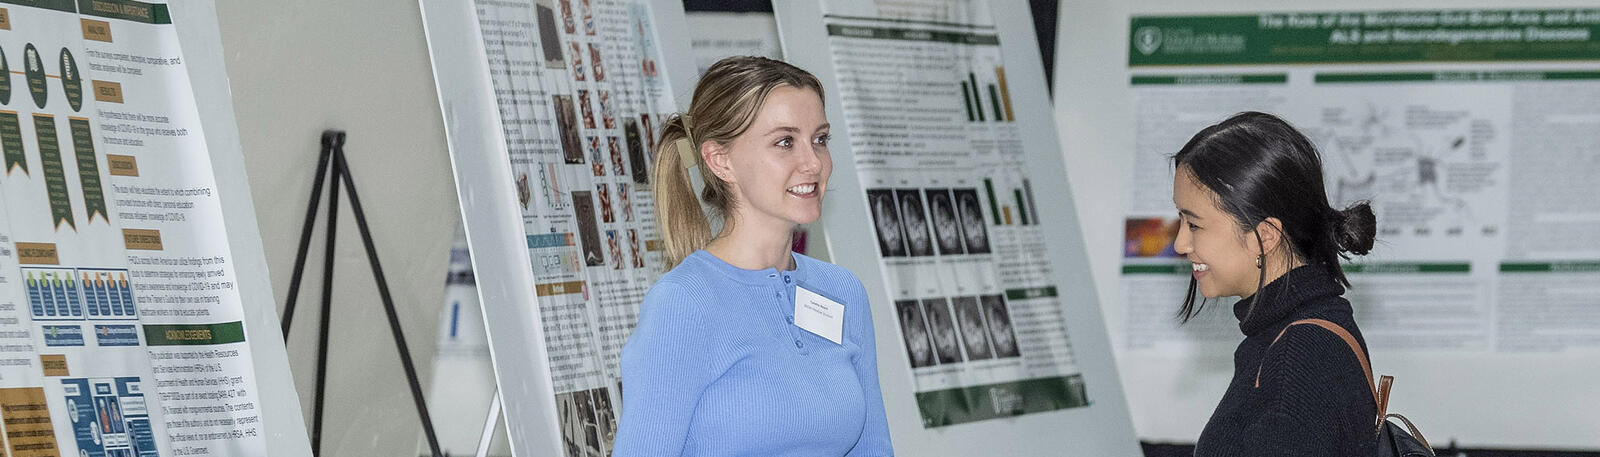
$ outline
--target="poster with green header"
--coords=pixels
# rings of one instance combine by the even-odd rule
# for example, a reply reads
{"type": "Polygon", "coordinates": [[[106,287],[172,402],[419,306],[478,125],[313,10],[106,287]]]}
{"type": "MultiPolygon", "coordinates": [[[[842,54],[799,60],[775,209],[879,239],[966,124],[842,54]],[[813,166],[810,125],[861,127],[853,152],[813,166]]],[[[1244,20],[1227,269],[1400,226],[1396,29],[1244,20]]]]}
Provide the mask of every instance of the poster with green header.
{"type": "Polygon", "coordinates": [[[0,417],[5,438],[0,454],[14,456],[105,456],[128,457],[267,455],[255,370],[243,322],[246,316],[206,138],[178,31],[166,4],[123,0],[0,1],[0,65],[0,108],[0,140],[5,164],[0,173],[0,417]]]}
{"type": "Polygon", "coordinates": [[[880,383],[896,453],[906,455],[1047,455],[1067,449],[1081,455],[1134,455],[1139,452],[1082,242],[1083,225],[1072,206],[1097,196],[1075,195],[1068,184],[1028,5],[1018,0],[968,0],[775,2],[786,60],[815,73],[825,89],[832,139],[827,148],[833,164],[823,219],[832,261],[859,276],[872,303],[880,383]]]}
{"type": "Polygon", "coordinates": [[[1465,9],[1426,11],[1310,12],[1197,16],[1136,16],[1130,22],[1129,66],[1333,64],[1339,63],[1360,64],[1412,62],[1455,62],[1576,61],[1600,59],[1600,9],[1465,9]]]}
{"type": "Polygon", "coordinates": [[[1468,9],[1397,11],[1341,11],[1220,15],[1133,16],[1129,21],[1127,44],[1128,83],[1134,96],[1135,151],[1129,185],[1122,277],[1125,333],[1117,346],[1139,354],[1179,354],[1196,344],[1229,342],[1239,337],[1232,315],[1214,313],[1180,328],[1169,316],[1186,291],[1190,268],[1170,248],[1177,229],[1170,198],[1172,169],[1169,158],[1196,131],[1246,109],[1279,114],[1307,135],[1321,151],[1327,195],[1339,209],[1356,201],[1371,200],[1378,222],[1378,244],[1372,253],[1345,266],[1353,286],[1346,295],[1356,307],[1357,322],[1374,353],[1491,354],[1573,354],[1600,351],[1600,317],[1572,311],[1600,305],[1600,203],[1596,201],[1600,121],[1600,9],[1583,9],[1468,9]]]}

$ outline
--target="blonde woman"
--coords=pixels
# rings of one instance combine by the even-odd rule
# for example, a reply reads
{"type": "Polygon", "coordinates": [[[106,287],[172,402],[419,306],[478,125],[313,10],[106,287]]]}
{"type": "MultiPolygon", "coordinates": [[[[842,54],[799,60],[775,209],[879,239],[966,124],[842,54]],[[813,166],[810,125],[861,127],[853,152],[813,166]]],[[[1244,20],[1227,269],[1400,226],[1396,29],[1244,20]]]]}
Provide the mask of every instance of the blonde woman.
{"type": "Polygon", "coordinates": [[[615,456],[744,455],[871,456],[893,455],[877,375],[874,335],[866,293],[859,280],[844,268],[791,252],[792,230],[819,219],[831,165],[822,86],[814,76],[790,64],[758,57],[731,57],[711,66],[697,85],[689,111],[666,121],[657,150],[652,184],[669,270],[649,292],[642,305],[638,325],[621,354],[623,400],[615,456]],[[713,236],[701,200],[722,220],[721,231],[713,236]],[[692,189],[691,172],[705,184],[699,200],[692,189]]]}

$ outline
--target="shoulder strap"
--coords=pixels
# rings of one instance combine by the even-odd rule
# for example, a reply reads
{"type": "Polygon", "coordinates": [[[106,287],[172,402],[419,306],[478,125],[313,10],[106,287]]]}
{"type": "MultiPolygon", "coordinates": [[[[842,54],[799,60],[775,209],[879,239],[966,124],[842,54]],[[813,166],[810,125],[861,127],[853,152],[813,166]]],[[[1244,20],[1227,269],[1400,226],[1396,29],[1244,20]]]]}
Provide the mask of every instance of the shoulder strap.
{"type": "MultiPolygon", "coordinates": [[[[1329,321],[1321,319],[1301,319],[1293,322],[1284,328],[1273,340],[1273,345],[1291,328],[1297,325],[1306,324],[1316,325],[1336,334],[1345,341],[1357,358],[1365,375],[1366,380],[1372,393],[1379,412],[1379,417],[1383,416],[1386,409],[1387,400],[1386,395],[1380,395],[1379,390],[1373,381],[1372,371],[1365,353],[1358,342],[1350,333],[1340,326],[1329,321]]],[[[1254,387],[1259,388],[1261,368],[1259,365],[1254,387]]],[[[1383,391],[1387,392],[1387,382],[1383,391]]]]}

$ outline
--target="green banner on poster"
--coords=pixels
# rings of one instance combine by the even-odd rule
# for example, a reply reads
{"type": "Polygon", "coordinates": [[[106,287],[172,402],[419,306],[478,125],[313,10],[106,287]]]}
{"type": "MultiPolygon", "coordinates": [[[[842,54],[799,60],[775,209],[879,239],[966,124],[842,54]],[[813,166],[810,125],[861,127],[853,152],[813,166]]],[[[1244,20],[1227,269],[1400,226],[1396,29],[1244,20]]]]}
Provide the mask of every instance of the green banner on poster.
{"type": "Polygon", "coordinates": [[[55,118],[49,115],[34,114],[34,122],[39,144],[41,163],[44,170],[45,183],[52,214],[52,223],[58,230],[62,224],[76,229],[71,206],[70,196],[64,171],[64,167],[58,139],[55,118]]]}
{"type": "Polygon", "coordinates": [[[78,13],[87,16],[93,16],[151,24],[172,24],[171,15],[166,4],[149,3],[130,0],[78,0],[78,13]]]}
{"type": "Polygon", "coordinates": [[[29,174],[26,159],[23,136],[17,112],[7,111],[0,111],[0,146],[3,150],[5,174],[9,174],[14,169],[20,169],[25,175],[29,174]]]}
{"type": "Polygon", "coordinates": [[[1046,297],[1054,297],[1058,296],[1058,290],[1053,286],[1045,286],[1041,287],[1029,288],[1010,289],[1006,290],[1005,294],[1008,300],[1019,300],[1046,297]]]}
{"type": "Polygon", "coordinates": [[[1567,273],[1571,272],[1588,273],[1600,272],[1600,261],[1571,261],[1567,262],[1508,262],[1500,264],[1499,269],[1500,273],[1567,273]]]}
{"type": "Polygon", "coordinates": [[[879,39],[981,45],[999,45],[998,35],[992,33],[979,33],[925,30],[918,29],[831,24],[827,26],[828,35],[836,37],[879,39]]]}
{"type": "Polygon", "coordinates": [[[1600,59],[1600,9],[1480,9],[1401,11],[1307,12],[1237,15],[1169,16],[1137,16],[1130,19],[1129,66],[1421,62],[1507,61],[1571,61],[1600,59]]]}
{"type": "MultiPolygon", "coordinates": [[[[0,105],[8,105],[10,102],[11,90],[11,76],[9,64],[7,62],[6,55],[3,48],[0,48],[0,105]]],[[[7,16],[5,21],[9,21],[9,16],[7,16]]]]}
{"type": "Polygon", "coordinates": [[[1026,414],[1086,406],[1089,404],[1081,374],[1064,377],[1051,377],[925,392],[920,392],[915,395],[925,428],[931,428],[1026,414]]]}
{"type": "Polygon", "coordinates": [[[1126,275],[1133,274],[1176,275],[1189,275],[1193,272],[1191,263],[1183,262],[1185,263],[1140,264],[1125,264],[1122,268],[1122,274],[1126,275]]]}
{"type": "Polygon", "coordinates": [[[1287,83],[1288,75],[1284,73],[1276,73],[1272,74],[1193,74],[1171,75],[1137,75],[1131,76],[1130,84],[1135,86],[1158,85],[1229,85],[1252,84],[1282,84],[1287,83]]]}
{"type": "Polygon", "coordinates": [[[1352,274],[1420,274],[1443,273],[1471,273],[1470,263],[1423,263],[1401,262],[1373,262],[1371,263],[1348,263],[1341,266],[1344,272],[1352,274]]]}
{"type": "Polygon", "coordinates": [[[73,0],[0,0],[0,3],[28,7],[72,13],[76,12],[76,8],[74,4],[73,0]]]}
{"type": "Polygon", "coordinates": [[[226,344],[244,342],[245,338],[242,322],[237,321],[213,324],[198,324],[144,325],[145,338],[148,346],[207,345],[226,344]]]}
{"type": "Polygon", "coordinates": [[[1440,72],[1395,72],[1317,73],[1313,80],[1318,84],[1341,83],[1388,83],[1411,82],[1502,82],[1549,81],[1600,80],[1600,71],[1444,71],[1440,72]]]}
{"type": "Polygon", "coordinates": [[[69,123],[83,196],[86,214],[86,223],[90,223],[97,214],[109,223],[107,208],[103,191],[101,178],[98,168],[98,160],[94,149],[89,120],[84,118],[69,118],[69,123]]]}

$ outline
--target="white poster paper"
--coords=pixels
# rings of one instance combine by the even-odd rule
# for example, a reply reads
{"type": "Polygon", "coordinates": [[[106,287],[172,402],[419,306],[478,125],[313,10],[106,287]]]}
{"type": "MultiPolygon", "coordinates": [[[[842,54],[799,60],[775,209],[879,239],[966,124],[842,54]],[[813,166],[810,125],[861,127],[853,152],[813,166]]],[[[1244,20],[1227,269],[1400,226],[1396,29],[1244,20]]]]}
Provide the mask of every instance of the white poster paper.
{"type": "Polygon", "coordinates": [[[1079,239],[1079,230],[1052,129],[1042,70],[1023,1],[911,1],[775,3],[786,59],[818,75],[825,89],[833,135],[830,151],[835,165],[824,215],[833,260],[861,277],[873,304],[885,406],[897,453],[920,455],[1044,455],[1070,448],[1087,455],[1130,455],[1138,453],[1079,239]]]}
{"type": "Polygon", "coordinates": [[[1126,209],[1121,244],[1120,308],[1108,312],[1142,436],[1192,442],[1227,382],[1229,350],[1241,337],[1228,300],[1213,301],[1199,318],[1181,327],[1174,316],[1189,282],[1190,267],[1171,252],[1175,230],[1170,157],[1198,130],[1243,110],[1277,113],[1307,135],[1321,151],[1327,194],[1337,208],[1368,199],[1377,217],[1377,244],[1370,255],[1354,258],[1344,268],[1353,286],[1347,293],[1378,372],[1397,375],[1394,410],[1409,414],[1436,444],[1450,439],[1490,446],[1594,446],[1593,434],[1563,425],[1511,432],[1534,417],[1564,417],[1554,423],[1593,423],[1586,383],[1556,382],[1519,394],[1503,374],[1511,368],[1542,379],[1574,379],[1600,355],[1600,251],[1600,204],[1587,196],[1600,191],[1592,177],[1600,171],[1594,152],[1600,143],[1600,53],[1595,52],[1600,13],[1591,8],[1337,11],[1248,14],[1134,14],[1127,22],[1123,81],[1132,106],[1130,121],[1082,120],[1081,132],[1109,126],[1125,128],[1132,148],[1105,152],[1131,166],[1118,181],[1126,209]]]}
{"type": "Polygon", "coordinates": [[[520,455],[548,455],[552,446],[571,456],[608,456],[616,430],[620,352],[634,326],[644,294],[664,270],[650,187],[650,165],[660,124],[678,108],[667,80],[655,3],[627,0],[479,1],[469,14],[455,6],[424,5],[457,173],[457,183],[464,200],[483,193],[513,204],[482,207],[463,201],[466,230],[474,251],[475,277],[501,284],[532,282],[526,290],[480,288],[491,350],[511,432],[512,451],[520,455]],[[495,116],[464,127],[454,110],[459,105],[491,108],[495,116]],[[456,68],[440,61],[472,54],[481,49],[481,59],[456,68]],[[468,129],[499,137],[463,139],[468,129]],[[508,390],[539,386],[547,380],[550,392],[508,390]],[[507,230],[508,212],[516,214],[517,230],[507,230]],[[489,245],[486,227],[493,225],[498,239],[489,245]],[[467,164],[491,168],[482,174],[468,171],[467,164]],[[454,84],[488,91],[455,92],[454,84]],[[453,40],[455,35],[473,32],[472,41],[453,40]],[[453,34],[448,44],[438,34],[453,34]],[[542,378],[529,385],[527,376],[542,378]]]}
{"type": "Polygon", "coordinates": [[[97,0],[33,2],[0,6],[0,51],[8,68],[0,87],[0,132],[6,165],[0,181],[6,223],[0,238],[0,310],[6,360],[0,397],[7,425],[6,434],[11,455],[97,455],[120,456],[195,455],[266,455],[251,355],[244,329],[244,309],[237,286],[210,158],[183,55],[167,4],[97,0]]]}

